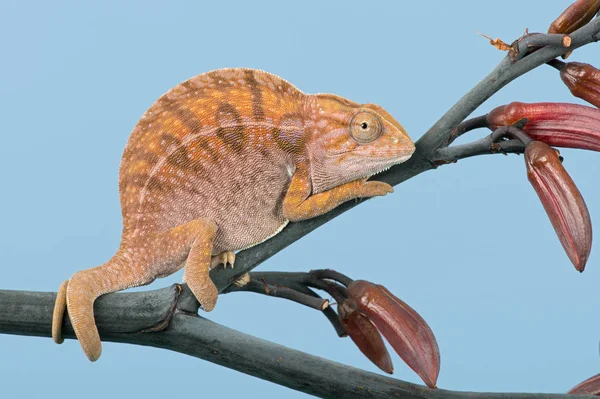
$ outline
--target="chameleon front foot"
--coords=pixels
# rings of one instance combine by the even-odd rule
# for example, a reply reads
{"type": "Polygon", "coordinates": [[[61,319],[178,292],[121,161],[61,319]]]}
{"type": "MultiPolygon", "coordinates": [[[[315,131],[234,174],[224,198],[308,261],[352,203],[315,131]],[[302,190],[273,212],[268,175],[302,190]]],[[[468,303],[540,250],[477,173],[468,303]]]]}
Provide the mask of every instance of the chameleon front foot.
{"type": "Polygon", "coordinates": [[[235,259],[235,253],[232,251],[225,251],[211,258],[211,263],[210,268],[212,269],[222,264],[226,270],[228,263],[232,268],[234,267],[235,259]]]}

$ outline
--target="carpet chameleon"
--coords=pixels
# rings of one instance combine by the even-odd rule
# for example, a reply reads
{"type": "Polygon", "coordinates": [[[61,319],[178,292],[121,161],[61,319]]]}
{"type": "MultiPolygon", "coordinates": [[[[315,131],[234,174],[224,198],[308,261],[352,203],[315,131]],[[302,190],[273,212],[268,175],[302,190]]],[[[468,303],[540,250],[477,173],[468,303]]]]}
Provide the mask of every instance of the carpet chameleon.
{"type": "Polygon", "coordinates": [[[233,68],[216,70],[196,76],[176,86],[158,99],[143,115],[133,130],[125,148],[120,167],[119,188],[124,226],[120,246],[113,257],[103,265],[78,272],[60,286],[54,311],[52,336],[57,343],[62,343],[61,328],[66,308],[77,337],[87,357],[93,362],[101,355],[101,342],[94,320],[93,303],[100,295],[150,283],[157,278],[167,276],[184,267],[184,278],[205,311],[210,311],[215,307],[218,291],[209,276],[210,268],[235,262],[234,251],[258,244],[280,232],[289,221],[298,221],[321,215],[350,199],[385,195],[393,190],[387,183],[366,180],[372,175],[409,159],[415,149],[413,142],[399,123],[385,109],[373,104],[361,105],[332,94],[305,94],[281,78],[260,70],[233,68]]]}

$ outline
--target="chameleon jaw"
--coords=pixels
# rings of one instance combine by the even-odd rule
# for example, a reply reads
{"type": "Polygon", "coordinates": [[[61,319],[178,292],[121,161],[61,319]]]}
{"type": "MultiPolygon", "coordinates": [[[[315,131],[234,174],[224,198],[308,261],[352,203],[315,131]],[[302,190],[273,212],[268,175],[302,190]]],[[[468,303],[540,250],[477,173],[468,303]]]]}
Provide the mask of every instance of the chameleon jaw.
{"type": "Polygon", "coordinates": [[[392,167],[399,164],[403,163],[411,158],[413,153],[410,153],[412,154],[402,156],[395,162],[381,169],[376,170],[376,171],[366,175],[365,178],[369,178],[373,176],[384,172],[388,170],[392,167]]]}

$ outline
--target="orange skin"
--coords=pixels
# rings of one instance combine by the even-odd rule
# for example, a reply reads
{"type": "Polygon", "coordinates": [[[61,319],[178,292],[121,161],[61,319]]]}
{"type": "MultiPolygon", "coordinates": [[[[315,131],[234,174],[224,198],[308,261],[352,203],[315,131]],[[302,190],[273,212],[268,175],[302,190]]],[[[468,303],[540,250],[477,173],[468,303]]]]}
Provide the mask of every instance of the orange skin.
{"type": "Polygon", "coordinates": [[[340,97],[328,94],[306,95],[279,77],[262,71],[247,69],[223,69],[196,76],[176,86],[156,101],[141,118],[128,140],[121,163],[119,185],[124,226],[120,247],[112,258],[101,266],[77,272],[60,287],[55,306],[52,332],[55,342],[62,343],[61,330],[65,307],[83,351],[92,362],[101,355],[101,342],[94,320],[93,303],[100,295],[150,283],[157,278],[167,276],[184,267],[184,278],[205,311],[213,310],[219,292],[209,276],[210,267],[234,262],[234,251],[253,246],[277,234],[290,221],[298,221],[321,215],[350,199],[385,195],[393,190],[387,183],[366,180],[369,176],[408,159],[414,151],[414,144],[399,123],[380,107],[372,104],[360,105],[340,97]]]}

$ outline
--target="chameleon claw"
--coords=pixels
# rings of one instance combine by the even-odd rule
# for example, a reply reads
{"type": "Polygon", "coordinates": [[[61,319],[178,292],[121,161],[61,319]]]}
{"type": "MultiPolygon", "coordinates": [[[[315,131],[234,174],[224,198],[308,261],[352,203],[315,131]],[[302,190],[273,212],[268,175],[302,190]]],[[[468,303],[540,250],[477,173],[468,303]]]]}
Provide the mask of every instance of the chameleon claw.
{"type": "Polygon", "coordinates": [[[210,267],[211,269],[216,267],[222,264],[224,267],[224,269],[226,269],[228,264],[230,264],[232,269],[234,267],[235,259],[235,253],[232,251],[225,251],[211,258],[211,263],[210,267]]]}

